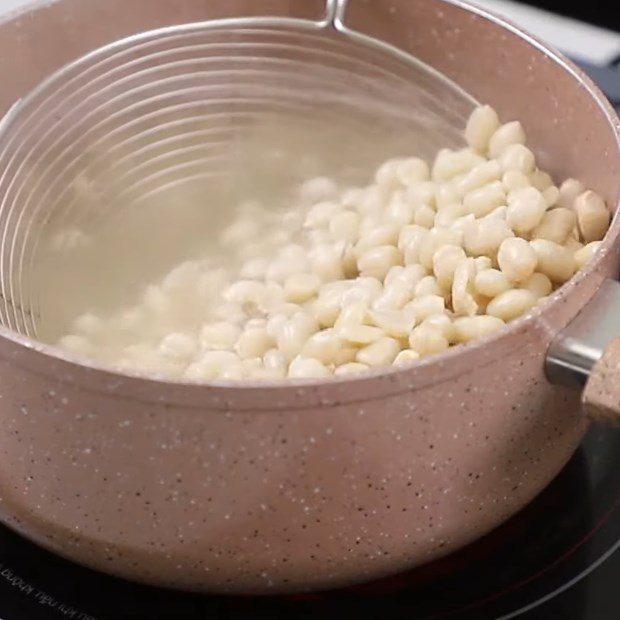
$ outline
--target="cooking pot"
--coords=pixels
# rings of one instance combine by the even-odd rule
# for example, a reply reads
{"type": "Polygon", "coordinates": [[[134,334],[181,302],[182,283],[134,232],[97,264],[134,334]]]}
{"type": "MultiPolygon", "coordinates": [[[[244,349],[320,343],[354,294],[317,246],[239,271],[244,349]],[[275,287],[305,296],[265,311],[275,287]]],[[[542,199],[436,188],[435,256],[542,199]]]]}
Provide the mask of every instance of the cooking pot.
{"type": "MultiPolygon", "coordinates": [[[[138,581],[193,590],[261,593],[331,588],[375,578],[428,562],[474,541],[520,510],[554,478],[577,448],[592,419],[618,420],[620,344],[612,338],[620,333],[618,284],[620,222],[615,217],[595,259],[543,303],[498,333],[401,368],[374,371],[356,378],[272,383],[190,383],[146,375],[115,372],[35,340],[19,322],[0,328],[0,517],[5,524],[47,548],[84,565],[138,581]]],[[[520,119],[542,164],[559,178],[575,176],[602,195],[614,212],[620,200],[620,126],[614,111],[593,83],[565,58],[503,20],[457,0],[351,0],[342,18],[347,27],[393,45],[442,72],[479,100],[493,105],[504,119],[520,119]]],[[[4,112],[57,68],[101,45],[153,28],[217,18],[268,15],[320,21],[326,8],[323,0],[210,0],[57,0],[35,3],[0,23],[0,109],[4,112]]],[[[0,265],[3,308],[16,303],[7,267],[13,220],[0,208],[5,266],[0,265]]]]}

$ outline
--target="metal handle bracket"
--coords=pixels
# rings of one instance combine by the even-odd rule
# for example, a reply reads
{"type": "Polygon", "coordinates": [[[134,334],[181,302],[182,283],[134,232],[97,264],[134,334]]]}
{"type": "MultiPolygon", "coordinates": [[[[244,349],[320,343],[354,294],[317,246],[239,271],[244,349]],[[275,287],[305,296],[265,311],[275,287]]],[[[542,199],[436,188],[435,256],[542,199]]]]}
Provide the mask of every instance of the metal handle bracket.
{"type": "Polygon", "coordinates": [[[549,348],[545,368],[548,379],[552,382],[579,388],[584,386],[594,366],[601,358],[608,344],[620,335],[620,282],[608,278],[575,319],[563,330],[559,333],[549,348]]]}

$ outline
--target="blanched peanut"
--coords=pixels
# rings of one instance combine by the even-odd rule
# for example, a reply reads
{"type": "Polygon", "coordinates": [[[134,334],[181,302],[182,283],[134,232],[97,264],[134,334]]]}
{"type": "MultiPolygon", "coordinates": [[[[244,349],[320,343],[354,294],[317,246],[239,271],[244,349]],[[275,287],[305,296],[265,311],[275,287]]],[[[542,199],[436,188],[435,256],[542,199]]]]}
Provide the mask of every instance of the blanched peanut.
{"type": "Polygon", "coordinates": [[[470,147],[481,153],[486,153],[491,138],[500,125],[500,122],[496,112],[491,106],[485,105],[476,108],[470,116],[465,129],[465,138],[470,147]]]}
{"type": "Polygon", "coordinates": [[[370,344],[379,340],[385,336],[384,332],[381,328],[362,324],[346,324],[336,329],[336,333],[341,339],[356,345],[370,344]]]}
{"type": "Polygon", "coordinates": [[[559,189],[559,197],[557,203],[559,206],[569,209],[573,209],[576,198],[584,192],[586,188],[584,186],[581,182],[575,179],[569,178],[562,183],[559,189]]]}
{"type": "Polygon", "coordinates": [[[522,282],[526,280],[533,274],[536,269],[538,261],[537,256],[530,244],[525,239],[514,237],[503,241],[498,251],[497,257],[499,266],[501,270],[508,278],[514,282],[522,282]]]}
{"type": "Polygon", "coordinates": [[[442,352],[449,347],[449,343],[440,329],[427,324],[423,324],[415,328],[411,333],[409,337],[409,344],[411,349],[415,351],[421,356],[431,355],[442,352]]]}
{"type": "Polygon", "coordinates": [[[327,329],[313,334],[306,342],[301,352],[302,357],[316,359],[326,365],[334,363],[338,357],[339,351],[343,348],[344,344],[341,338],[334,329],[327,329]]]}
{"type": "Polygon", "coordinates": [[[464,197],[463,204],[465,212],[474,214],[478,218],[482,217],[490,213],[498,207],[505,204],[506,196],[503,185],[501,181],[495,181],[470,192],[464,197]]]}
{"type": "Polygon", "coordinates": [[[203,380],[212,379],[218,377],[225,368],[241,363],[239,357],[234,353],[230,351],[211,351],[204,354],[201,359],[189,365],[184,373],[186,378],[193,380],[203,380]]]}
{"type": "Polygon", "coordinates": [[[578,230],[575,228],[564,244],[564,247],[568,249],[573,252],[576,252],[585,246],[578,240],[579,234],[578,230]]]}
{"type": "Polygon", "coordinates": [[[443,297],[438,295],[424,295],[426,296],[419,297],[410,302],[405,306],[404,311],[411,314],[418,324],[428,317],[435,314],[443,313],[445,309],[445,301],[443,297]]]}
{"type": "Polygon", "coordinates": [[[508,207],[506,219],[507,223],[514,232],[521,235],[530,232],[540,224],[547,208],[547,204],[541,193],[533,187],[526,188],[515,190],[508,195],[508,207]]]}
{"type": "Polygon", "coordinates": [[[392,363],[400,350],[400,346],[397,340],[389,337],[385,337],[359,350],[357,354],[357,361],[370,367],[387,365],[392,363]]]}
{"type": "Polygon", "coordinates": [[[402,263],[402,255],[395,246],[389,245],[384,245],[372,248],[364,253],[358,260],[358,267],[359,271],[362,276],[372,277],[383,279],[391,267],[402,263]]]}
{"type": "Polygon", "coordinates": [[[455,188],[459,196],[464,196],[470,192],[501,178],[502,172],[500,164],[495,160],[490,160],[479,164],[456,182],[455,188]]]}
{"type": "Polygon", "coordinates": [[[440,331],[440,332],[447,341],[451,343],[454,341],[454,328],[453,323],[450,317],[443,313],[438,314],[433,314],[426,317],[421,324],[422,325],[430,326],[440,331]]]}
{"type": "Polygon", "coordinates": [[[502,178],[502,183],[506,191],[509,192],[530,186],[530,182],[528,176],[522,172],[517,170],[510,170],[505,172],[502,178]]]}
{"type": "Polygon", "coordinates": [[[388,288],[393,285],[400,285],[412,289],[423,278],[427,275],[427,271],[420,265],[413,265],[404,267],[402,266],[395,266],[390,269],[384,280],[384,286],[388,288]]]}
{"type": "Polygon", "coordinates": [[[263,364],[266,369],[276,372],[284,377],[286,375],[287,365],[286,360],[282,354],[278,349],[271,349],[265,353],[263,357],[263,364]]]}
{"type": "Polygon", "coordinates": [[[504,326],[505,323],[500,319],[493,316],[485,315],[481,316],[462,317],[455,319],[454,323],[455,337],[456,342],[464,343],[481,338],[488,335],[504,326]]]}
{"type": "Polygon", "coordinates": [[[285,303],[283,286],[276,282],[270,282],[268,281],[265,286],[255,305],[251,303],[251,307],[249,311],[246,307],[243,308],[251,314],[257,311],[261,313],[267,313],[285,303]]]}
{"type": "Polygon", "coordinates": [[[321,327],[332,327],[339,316],[340,310],[340,300],[338,296],[332,293],[333,294],[321,294],[313,304],[312,307],[312,311],[318,322],[321,327]]]}
{"type": "Polygon", "coordinates": [[[328,201],[318,203],[313,206],[308,213],[305,220],[304,225],[307,228],[327,228],[333,218],[342,211],[341,205],[336,202],[328,201]]]}
{"type": "Polygon", "coordinates": [[[559,190],[556,186],[552,185],[545,189],[541,192],[546,202],[548,207],[552,207],[556,205],[560,194],[559,190]]]}
{"type": "Polygon", "coordinates": [[[428,295],[443,296],[444,293],[442,289],[439,285],[436,278],[433,276],[426,276],[419,281],[415,286],[414,291],[414,298],[424,297],[428,295]]]}
{"type": "Polygon", "coordinates": [[[267,324],[267,320],[261,317],[252,318],[247,320],[244,327],[247,329],[258,328],[266,328],[267,324]]]}
{"type": "Polygon", "coordinates": [[[380,165],[375,174],[375,183],[378,185],[390,190],[397,188],[401,184],[397,176],[397,169],[402,160],[396,159],[390,159],[380,165]]]}
{"type": "Polygon", "coordinates": [[[263,363],[261,358],[249,358],[240,360],[240,364],[249,377],[260,371],[264,369],[263,363]]]}
{"type": "Polygon", "coordinates": [[[505,172],[512,170],[517,170],[527,175],[532,173],[535,168],[535,158],[533,152],[522,144],[516,143],[509,146],[504,149],[499,158],[499,162],[505,172]]]}
{"type": "Polygon", "coordinates": [[[200,345],[205,349],[222,350],[228,350],[233,348],[241,333],[241,328],[233,323],[226,321],[221,321],[207,324],[202,327],[199,338],[200,345]]]}
{"type": "Polygon", "coordinates": [[[441,181],[447,181],[474,168],[477,165],[484,162],[483,158],[470,149],[463,149],[459,151],[452,151],[448,149],[442,149],[437,155],[432,170],[432,180],[436,182],[441,181]]]}
{"type": "Polygon", "coordinates": [[[466,259],[465,251],[460,247],[449,245],[439,247],[433,256],[433,270],[439,287],[445,289],[449,289],[452,285],[455,271],[458,265],[466,259]]]}
{"type": "Polygon", "coordinates": [[[385,216],[388,223],[401,227],[413,223],[416,207],[407,201],[403,195],[400,193],[397,195],[393,196],[387,208],[385,216]]]}
{"type": "Polygon", "coordinates": [[[239,338],[235,346],[235,350],[239,356],[243,359],[262,357],[275,343],[264,327],[253,327],[245,330],[239,338]]]}
{"type": "Polygon", "coordinates": [[[401,161],[397,164],[395,174],[400,183],[405,186],[416,185],[414,184],[429,180],[430,175],[430,169],[427,163],[423,160],[419,158],[413,157],[401,161]]]}
{"type": "Polygon", "coordinates": [[[452,184],[441,184],[436,186],[435,193],[435,206],[438,211],[449,205],[459,202],[459,196],[455,188],[452,184]]]}
{"type": "Polygon", "coordinates": [[[562,207],[549,210],[545,213],[539,225],[531,233],[533,239],[545,239],[552,241],[561,245],[565,244],[569,236],[575,227],[577,220],[575,211],[562,207]]]}
{"type": "Polygon", "coordinates": [[[418,265],[420,253],[423,247],[425,247],[427,240],[430,234],[428,230],[418,227],[418,231],[410,238],[404,252],[404,264],[407,266],[418,265]]]}
{"type": "Polygon", "coordinates": [[[470,256],[483,256],[494,257],[503,241],[508,238],[514,236],[512,231],[504,220],[500,218],[489,218],[472,222],[465,228],[464,235],[464,248],[470,256]]]}
{"type": "Polygon", "coordinates": [[[498,296],[511,288],[511,284],[507,276],[501,271],[494,269],[487,269],[477,273],[474,280],[475,289],[480,294],[490,298],[498,296]]]}
{"type": "Polygon", "coordinates": [[[357,362],[350,362],[342,365],[336,368],[334,374],[337,376],[343,376],[352,374],[356,374],[364,371],[369,370],[370,366],[357,362]]]}
{"type": "Polygon", "coordinates": [[[301,312],[288,319],[282,326],[276,337],[276,341],[277,347],[287,360],[291,360],[300,353],[305,343],[318,329],[318,325],[316,319],[305,313],[301,312]]]}
{"type": "Polygon", "coordinates": [[[571,278],[574,273],[576,266],[574,257],[572,252],[564,247],[551,241],[541,239],[537,239],[530,242],[538,258],[538,270],[550,278],[550,280],[556,283],[562,283],[571,278]]]}
{"type": "Polygon", "coordinates": [[[326,366],[319,361],[312,358],[305,358],[298,356],[290,364],[288,372],[288,377],[301,379],[310,378],[327,378],[332,376],[332,374],[326,366]]]}
{"type": "Polygon", "coordinates": [[[375,278],[367,277],[357,277],[352,283],[340,296],[342,309],[351,304],[363,304],[367,306],[381,296],[384,290],[380,281],[375,278]]]}
{"type": "Polygon", "coordinates": [[[525,133],[520,122],[513,121],[500,126],[491,137],[489,141],[489,147],[488,151],[491,158],[498,158],[505,152],[508,147],[515,144],[524,144],[526,139],[525,133]]]}
{"type": "Polygon", "coordinates": [[[399,238],[400,230],[397,225],[389,224],[378,226],[373,225],[372,229],[361,236],[355,247],[356,252],[359,258],[368,250],[376,247],[388,245],[395,246],[399,238]]]}
{"type": "Polygon", "coordinates": [[[393,363],[395,365],[401,364],[416,360],[420,358],[420,354],[412,349],[405,349],[400,351],[396,357],[393,363]]]}
{"type": "Polygon", "coordinates": [[[579,269],[583,268],[592,258],[603,242],[595,241],[588,244],[576,252],[575,252],[574,256],[577,267],[579,269]]]}
{"type": "Polygon", "coordinates": [[[476,222],[476,217],[472,214],[468,214],[457,218],[450,227],[451,231],[452,230],[458,231],[461,235],[464,243],[464,237],[466,230],[471,227],[472,223],[476,222]]]}
{"type": "Polygon", "coordinates": [[[329,224],[329,232],[334,240],[343,241],[353,243],[357,241],[358,237],[361,218],[359,214],[353,211],[344,211],[344,212],[336,214],[331,220],[329,224]]]}
{"type": "Polygon", "coordinates": [[[462,246],[462,235],[457,231],[450,229],[433,228],[428,235],[424,237],[420,243],[418,262],[426,269],[431,270],[433,266],[433,257],[437,249],[444,245],[462,246]]]}
{"type": "Polygon", "coordinates": [[[358,349],[358,345],[350,345],[345,342],[343,346],[339,350],[333,364],[330,365],[330,370],[332,366],[338,366],[349,363],[355,362],[356,357],[358,349]]]}
{"type": "Polygon", "coordinates": [[[532,185],[542,193],[543,192],[550,187],[553,186],[553,180],[551,176],[547,173],[539,169],[536,169],[529,175],[532,185]]]}
{"type": "Polygon", "coordinates": [[[436,187],[435,183],[430,181],[426,182],[423,182],[407,188],[405,191],[405,198],[415,207],[424,204],[433,207],[435,204],[435,199],[436,187]]]}
{"type": "Polygon", "coordinates": [[[550,279],[545,275],[541,273],[535,273],[523,283],[521,287],[531,292],[538,298],[545,297],[551,293],[553,289],[553,285],[550,279]]]}
{"type": "Polygon", "coordinates": [[[380,213],[386,207],[390,193],[389,188],[377,185],[370,185],[362,190],[354,206],[360,215],[367,216],[380,213]]]}
{"type": "Polygon", "coordinates": [[[302,273],[289,276],[284,283],[284,296],[287,301],[298,304],[306,301],[316,295],[320,288],[321,280],[316,274],[302,273]]]}
{"type": "Polygon", "coordinates": [[[599,195],[592,191],[588,190],[577,197],[574,203],[574,208],[577,215],[577,221],[581,239],[586,243],[601,240],[609,227],[610,215],[603,200],[599,195]]]}
{"type": "Polygon", "coordinates": [[[513,289],[505,292],[496,297],[487,305],[486,312],[488,315],[497,317],[505,321],[509,321],[519,316],[535,305],[538,299],[531,291],[523,289],[513,289]]]}
{"type": "Polygon", "coordinates": [[[383,294],[374,299],[372,304],[374,309],[381,310],[397,310],[403,307],[413,296],[413,287],[407,286],[399,283],[395,283],[385,288],[383,294]]]}
{"type": "Polygon", "coordinates": [[[344,277],[343,262],[345,246],[336,245],[332,246],[322,245],[313,249],[310,254],[311,263],[313,272],[326,282],[342,279],[344,277]]]}
{"type": "Polygon", "coordinates": [[[335,323],[335,327],[338,329],[347,325],[361,325],[366,323],[368,311],[368,301],[354,301],[356,302],[345,304],[343,302],[341,311],[335,323]]]}
{"type": "Polygon", "coordinates": [[[435,218],[435,212],[432,208],[427,205],[421,205],[416,208],[414,215],[414,224],[421,226],[428,229],[432,228],[435,218]]]}
{"type": "Polygon", "coordinates": [[[458,203],[449,204],[439,209],[435,216],[434,225],[439,228],[450,228],[456,220],[465,214],[465,208],[463,204],[456,202],[458,203]]]}
{"type": "MultiPolygon", "coordinates": [[[[414,249],[418,250],[421,240],[428,234],[428,230],[420,226],[414,225],[410,225],[403,227],[399,234],[397,246],[399,250],[407,257],[408,248],[411,244],[413,250],[414,249]]],[[[415,256],[411,256],[411,264],[417,264],[417,253],[415,256]]]]}
{"type": "Polygon", "coordinates": [[[474,280],[476,276],[476,268],[474,259],[469,258],[460,263],[455,272],[452,287],[452,305],[455,313],[461,315],[473,315],[477,313],[478,309],[478,304],[475,297],[475,291],[474,280]]]}
{"type": "Polygon", "coordinates": [[[396,338],[406,338],[413,328],[415,324],[415,320],[413,310],[411,313],[391,310],[373,310],[369,313],[373,323],[387,335],[396,338]]]}
{"type": "Polygon", "coordinates": [[[475,267],[476,265],[476,272],[478,273],[485,270],[491,269],[493,266],[493,261],[489,257],[485,256],[481,256],[474,259],[475,267]]]}
{"type": "Polygon", "coordinates": [[[481,220],[496,219],[500,219],[504,221],[506,220],[507,212],[507,206],[503,205],[496,208],[492,211],[486,215],[481,218],[481,220]]]}
{"type": "Polygon", "coordinates": [[[327,282],[323,284],[320,290],[319,295],[320,298],[327,297],[336,299],[339,305],[343,296],[353,286],[354,282],[351,280],[336,280],[338,281],[327,282]]]}

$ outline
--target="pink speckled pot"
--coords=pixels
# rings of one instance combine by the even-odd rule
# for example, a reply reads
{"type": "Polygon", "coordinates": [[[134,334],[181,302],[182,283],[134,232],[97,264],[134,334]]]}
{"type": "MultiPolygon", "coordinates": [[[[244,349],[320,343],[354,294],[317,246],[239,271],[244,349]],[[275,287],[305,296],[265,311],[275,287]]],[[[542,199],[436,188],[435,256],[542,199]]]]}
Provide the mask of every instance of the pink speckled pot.
{"type": "MultiPolygon", "coordinates": [[[[605,279],[618,273],[620,222],[615,218],[598,258],[540,307],[492,337],[402,369],[379,372],[365,378],[268,386],[191,385],[112,373],[5,329],[0,330],[0,511],[3,522],[50,549],[89,566],[148,583],[198,590],[249,592],[285,591],[334,587],[386,575],[440,557],[480,537],[526,505],[556,475],[576,449],[588,425],[575,392],[548,384],[543,371],[546,349],[556,333],[580,311],[605,279]]],[[[544,165],[560,176],[577,176],[616,206],[620,199],[620,145],[618,120],[602,95],[584,75],[558,55],[500,20],[451,0],[352,0],[347,13],[348,26],[395,44],[441,70],[482,101],[492,103],[505,118],[521,118],[544,165]]],[[[321,14],[323,1],[245,0],[62,0],[40,4],[0,24],[0,109],[4,110],[53,70],[93,48],[129,34],[174,23],[250,14],[321,14]]]]}

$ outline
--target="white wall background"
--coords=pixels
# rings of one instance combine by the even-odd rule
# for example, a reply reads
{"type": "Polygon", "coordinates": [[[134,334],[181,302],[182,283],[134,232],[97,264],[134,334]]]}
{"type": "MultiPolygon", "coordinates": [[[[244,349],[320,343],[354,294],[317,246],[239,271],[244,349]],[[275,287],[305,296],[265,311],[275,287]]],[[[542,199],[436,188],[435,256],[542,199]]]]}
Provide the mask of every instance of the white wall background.
{"type": "Polygon", "coordinates": [[[32,0],[0,0],[0,11],[5,12],[10,11],[29,3],[32,0]]]}

